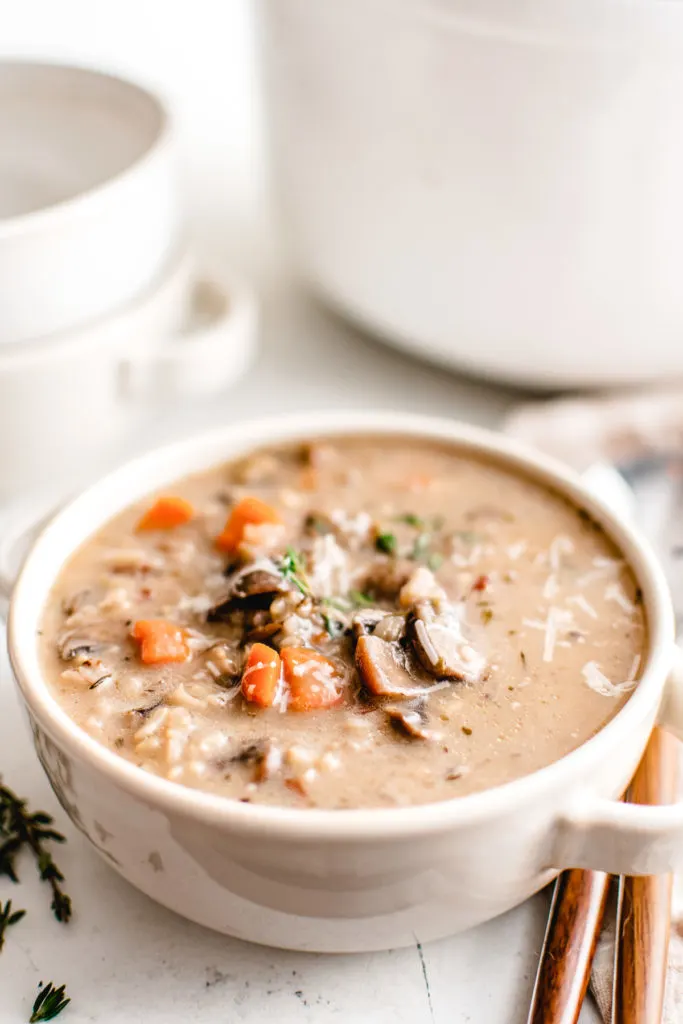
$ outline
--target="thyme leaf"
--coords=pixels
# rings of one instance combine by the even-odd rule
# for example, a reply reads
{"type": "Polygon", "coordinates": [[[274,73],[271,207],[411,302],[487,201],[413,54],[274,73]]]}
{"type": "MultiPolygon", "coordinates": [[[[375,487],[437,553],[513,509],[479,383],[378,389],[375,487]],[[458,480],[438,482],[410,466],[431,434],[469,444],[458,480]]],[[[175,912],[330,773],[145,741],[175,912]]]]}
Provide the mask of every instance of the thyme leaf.
{"type": "Polygon", "coordinates": [[[25,800],[21,800],[7,787],[0,784],[0,876],[5,875],[17,883],[16,858],[23,847],[28,847],[33,855],[41,879],[49,884],[52,891],[51,907],[57,920],[64,923],[69,921],[72,911],[70,898],[63,892],[60,883],[65,880],[45,844],[49,842],[62,843],[66,838],[52,827],[53,818],[42,810],[31,814],[25,800]]]}
{"type": "Polygon", "coordinates": [[[280,563],[280,570],[283,576],[297,588],[303,595],[308,596],[311,594],[310,587],[305,576],[305,563],[302,555],[290,547],[288,547],[280,563]]]}
{"type": "Polygon", "coordinates": [[[24,917],[26,911],[22,909],[12,912],[12,901],[8,899],[4,905],[0,904],[0,951],[3,949],[5,934],[7,928],[17,923],[24,917]]]}
{"type": "Polygon", "coordinates": [[[66,995],[66,987],[63,983],[59,988],[55,988],[51,981],[41,989],[34,1002],[31,1015],[29,1019],[29,1024],[37,1024],[53,1020],[71,1001],[66,995]]]}
{"type": "Polygon", "coordinates": [[[355,606],[362,607],[366,607],[371,605],[374,603],[372,598],[366,593],[356,590],[351,590],[349,593],[349,598],[355,606]]]}

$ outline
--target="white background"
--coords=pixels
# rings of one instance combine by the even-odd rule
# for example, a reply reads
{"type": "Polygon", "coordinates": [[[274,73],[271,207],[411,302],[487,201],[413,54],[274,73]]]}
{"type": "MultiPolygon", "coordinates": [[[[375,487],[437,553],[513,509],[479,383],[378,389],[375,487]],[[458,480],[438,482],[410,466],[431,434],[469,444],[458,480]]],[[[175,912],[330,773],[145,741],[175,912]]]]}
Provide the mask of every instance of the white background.
{"type": "MultiPolygon", "coordinates": [[[[417,949],[353,957],[306,956],[254,947],[206,932],[151,904],[110,871],[65,822],[30,747],[5,664],[0,677],[0,764],[8,784],[55,812],[70,841],[59,856],[77,912],[72,924],[63,929],[50,917],[47,894],[35,880],[29,863],[22,864],[22,888],[0,879],[0,901],[10,896],[30,914],[10,932],[0,963],[0,1024],[26,1022],[38,981],[66,982],[74,1001],[61,1018],[65,1024],[161,1024],[289,1022],[389,1024],[523,1024],[547,907],[543,895],[502,920],[455,939],[431,944],[424,949],[429,997],[417,949]]],[[[79,61],[126,73],[164,93],[178,117],[186,197],[194,236],[210,251],[250,272],[267,296],[262,347],[258,363],[241,386],[213,406],[181,411],[156,423],[136,447],[210,422],[237,418],[258,411],[339,405],[397,407],[436,412],[496,424],[515,397],[509,393],[479,386],[390,352],[334,319],[281,280],[287,277],[267,196],[261,116],[249,3],[239,0],[4,0],[0,4],[0,49],[6,54],[79,61]]]]}

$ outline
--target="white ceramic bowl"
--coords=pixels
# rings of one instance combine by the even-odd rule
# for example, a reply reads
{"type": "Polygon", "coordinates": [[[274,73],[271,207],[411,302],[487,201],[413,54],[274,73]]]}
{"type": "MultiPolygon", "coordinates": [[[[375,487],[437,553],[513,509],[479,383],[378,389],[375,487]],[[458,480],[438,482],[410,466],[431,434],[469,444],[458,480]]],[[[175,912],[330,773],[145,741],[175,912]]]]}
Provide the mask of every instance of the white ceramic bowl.
{"type": "Polygon", "coordinates": [[[179,243],[181,228],[170,116],[159,99],[138,86],[111,75],[76,67],[8,61],[0,64],[0,344],[25,341],[82,326],[118,309],[146,291],[164,268],[179,243]]]}
{"type": "Polygon", "coordinates": [[[550,388],[624,383],[683,375],[683,289],[679,286],[683,254],[683,135],[683,4],[656,0],[525,0],[352,0],[317,4],[307,0],[261,0],[274,175],[293,252],[303,276],[334,306],[398,346],[425,357],[512,382],[550,388]]]}
{"type": "Polygon", "coordinates": [[[140,297],[117,312],[82,329],[15,346],[0,347],[0,499],[15,498],[27,490],[62,493],[77,480],[80,484],[96,466],[108,461],[130,432],[156,413],[161,401],[185,400],[219,393],[243,373],[254,353],[258,318],[255,295],[247,284],[231,272],[221,269],[209,275],[196,269],[192,255],[184,249],[176,253],[157,281],[140,297]]]}
{"type": "Polygon", "coordinates": [[[115,869],[149,896],[187,917],[225,933],[261,943],[304,950],[355,951],[395,947],[452,933],[489,919],[524,900],[567,866],[589,867],[615,873],[657,873],[683,865],[683,806],[634,807],[617,801],[634,771],[655,722],[683,733],[683,674],[675,645],[672,608],[662,573],[649,548],[569,471],[507,439],[450,421],[402,414],[316,413],[233,426],[162,450],[134,462],[95,485],[55,515],[32,546],[12,593],[8,633],[11,662],[32,728],[36,750],[58,796],[71,818],[115,869]],[[337,811],[290,809],[244,804],[180,786],[136,768],[83,733],[57,704],[42,676],[35,635],[46,596],[65,559],[105,520],[131,502],[181,475],[206,468],[263,443],[352,432],[438,438],[466,452],[482,453],[529,474],[585,507],[623,550],[642,588],[649,627],[649,643],[640,684],[619,714],[589,742],[549,767],[503,786],[455,800],[410,808],[337,811]]]}

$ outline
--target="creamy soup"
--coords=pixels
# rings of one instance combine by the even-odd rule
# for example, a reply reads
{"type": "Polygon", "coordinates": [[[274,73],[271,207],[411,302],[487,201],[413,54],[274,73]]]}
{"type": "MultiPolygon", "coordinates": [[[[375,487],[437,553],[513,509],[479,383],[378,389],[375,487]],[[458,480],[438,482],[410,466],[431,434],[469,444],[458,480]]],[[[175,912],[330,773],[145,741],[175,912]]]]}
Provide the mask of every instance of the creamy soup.
{"type": "Polygon", "coordinates": [[[551,763],[585,742],[616,714],[635,685],[647,636],[640,594],[624,558],[585,512],[531,480],[437,443],[395,438],[353,437],[266,450],[183,480],[114,517],[63,567],[41,621],[42,659],[53,693],[70,716],[92,737],[142,769],[179,783],[243,801],[302,807],[348,808],[410,805],[456,797],[515,779],[551,763]]]}

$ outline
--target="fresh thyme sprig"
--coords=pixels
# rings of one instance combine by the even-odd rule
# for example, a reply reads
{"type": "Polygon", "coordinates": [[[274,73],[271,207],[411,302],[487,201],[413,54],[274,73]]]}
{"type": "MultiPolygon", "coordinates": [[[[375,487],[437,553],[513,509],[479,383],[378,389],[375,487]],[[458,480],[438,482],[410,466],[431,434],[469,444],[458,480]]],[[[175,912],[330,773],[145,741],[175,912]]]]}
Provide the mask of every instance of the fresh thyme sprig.
{"type": "Polygon", "coordinates": [[[34,857],[40,877],[50,885],[53,897],[51,907],[57,920],[64,923],[68,922],[71,916],[71,900],[63,891],[60,884],[64,879],[45,844],[49,842],[63,843],[66,838],[52,827],[53,821],[51,816],[41,811],[30,813],[25,800],[21,800],[8,788],[0,784],[0,876],[5,875],[17,883],[16,860],[19,852],[25,846],[30,849],[34,857]]]}
{"type": "Polygon", "coordinates": [[[53,1020],[68,1004],[72,1000],[65,996],[66,989],[64,984],[57,988],[50,982],[40,990],[34,1002],[31,1015],[29,1019],[29,1024],[37,1024],[53,1020]]]}
{"type": "Polygon", "coordinates": [[[285,578],[289,581],[305,596],[309,596],[311,592],[310,587],[305,577],[305,567],[302,555],[290,547],[288,547],[280,563],[280,570],[285,578]]]}
{"type": "Polygon", "coordinates": [[[4,945],[5,933],[7,928],[17,923],[25,916],[26,911],[22,909],[16,911],[12,911],[12,901],[8,899],[4,905],[0,904],[0,952],[4,945]]]}

